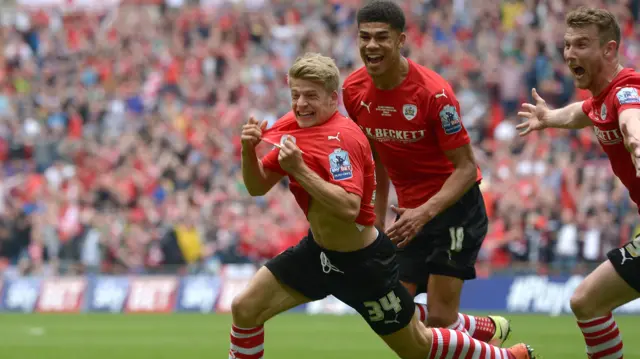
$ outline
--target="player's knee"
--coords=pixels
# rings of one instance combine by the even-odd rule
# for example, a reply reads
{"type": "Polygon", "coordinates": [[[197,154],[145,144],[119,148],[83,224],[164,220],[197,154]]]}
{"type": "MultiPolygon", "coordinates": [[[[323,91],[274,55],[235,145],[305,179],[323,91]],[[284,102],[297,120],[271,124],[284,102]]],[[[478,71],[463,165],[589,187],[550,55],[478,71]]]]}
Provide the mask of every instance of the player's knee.
{"type": "Polygon", "coordinates": [[[232,299],[231,310],[234,324],[240,327],[251,328],[263,324],[259,322],[260,313],[258,311],[258,306],[256,306],[253,300],[244,292],[232,299]]]}
{"type": "Polygon", "coordinates": [[[440,328],[447,328],[456,323],[458,319],[458,309],[454,306],[450,305],[450,302],[438,300],[438,298],[431,297],[427,304],[428,308],[427,319],[427,323],[429,327],[440,328]],[[435,300],[430,300],[433,298],[435,300]]]}
{"type": "Polygon", "coordinates": [[[399,358],[406,359],[423,359],[428,357],[431,347],[430,331],[421,323],[414,319],[402,332],[394,335],[395,339],[387,342],[399,358]]]}
{"type": "Polygon", "coordinates": [[[571,309],[575,316],[579,319],[590,319],[598,316],[597,310],[597,306],[595,305],[593,300],[589,300],[590,295],[589,294],[588,285],[584,282],[580,285],[579,285],[570,299],[570,305],[571,309]]]}

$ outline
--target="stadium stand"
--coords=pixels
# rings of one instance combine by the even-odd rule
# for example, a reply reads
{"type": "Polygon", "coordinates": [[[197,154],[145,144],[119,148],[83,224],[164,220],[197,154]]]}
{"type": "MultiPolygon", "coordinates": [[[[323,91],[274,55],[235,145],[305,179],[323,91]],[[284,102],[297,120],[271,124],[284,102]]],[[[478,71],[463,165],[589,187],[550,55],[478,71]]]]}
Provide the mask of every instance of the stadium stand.
{"type": "MultiPolygon", "coordinates": [[[[265,197],[252,199],[244,189],[239,168],[239,127],[252,114],[273,123],[288,110],[289,99],[285,71],[299,53],[317,51],[335,57],[344,77],[361,65],[355,45],[355,12],[361,1],[207,0],[193,1],[101,1],[101,8],[74,6],[75,1],[25,0],[3,5],[0,38],[0,272],[40,274],[111,273],[184,273],[213,272],[226,263],[261,263],[297,241],[306,231],[306,224],[284,182],[265,197]]],[[[515,114],[533,86],[555,107],[587,95],[575,89],[562,59],[563,15],[583,1],[498,0],[466,1],[411,0],[402,2],[409,19],[407,55],[444,75],[454,86],[485,177],[482,186],[490,214],[490,232],[481,255],[482,275],[504,270],[524,272],[584,272],[603,259],[603,254],[638,232],[637,209],[613,175],[595,136],[590,131],[537,134],[524,140],[517,137],[515,114]]],[[[628,67],[640,63],[640,1],[588,1],[614,11],[624,26],[621,56],[628,67]]]]}

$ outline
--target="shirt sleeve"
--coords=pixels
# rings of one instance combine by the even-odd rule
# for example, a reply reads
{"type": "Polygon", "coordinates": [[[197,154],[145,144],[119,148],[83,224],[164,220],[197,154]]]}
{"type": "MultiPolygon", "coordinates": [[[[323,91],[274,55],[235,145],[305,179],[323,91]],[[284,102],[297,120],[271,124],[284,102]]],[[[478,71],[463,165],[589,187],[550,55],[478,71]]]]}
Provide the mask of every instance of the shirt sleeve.
{"type": "Polygon", "coordinates": [[[427,107],[425,110],[430,119],[440,147],[445,151],[452,150],[461,147],[470,143],[470,139],[461,119],[460,106],[453,92],[448,89],[443,89],[441,93],[434,94],[426,101],[427,107]]]}
{"type": "Polygon", "coordinates": [[[361,197],[363,196],[364,173],[366,152],[363,146],[354,139],[346,136],[343,139],[343,147],[336,147],[324,158],[320,159],[321,164],[327,174],[325,178],[328,182],[341,187],[350,193],[353,193],[361,197]]]}
{"type": "Polygon", "coordinates": [[[278,160],[278,155],[279,151],[275,146],[271,151],[266,154],[261,160],[263,168],[272,172],[278,173],[282,175],[288,175],[281,167],[278,160]]]}
{"type": "Polygon", "coordinates": [[[351,92],[348,87],[348,83],[345,81],[344,87],[342,89],[342,98],[345,109],[349,118],[354,121],[357,122],[354,113],[355,115],[355,109],[353,105],[353,100],[351,96],[351,92]]]}
{"type": "Polygon", "coordinates": [[[614,105],[616,108],[618,115],[623,111],[631,108],[640,109],[640,93],[637,87],[624,87],[619,89],[616,93],[616,97],[614,100],[614,105]]]}
{"type": "Polygon", "coordinates": [[[585,100],[582,105],[582,111],[587,115],[591,112],[593,105],[593,98],[588,98],[590,99],[585,100]]]}

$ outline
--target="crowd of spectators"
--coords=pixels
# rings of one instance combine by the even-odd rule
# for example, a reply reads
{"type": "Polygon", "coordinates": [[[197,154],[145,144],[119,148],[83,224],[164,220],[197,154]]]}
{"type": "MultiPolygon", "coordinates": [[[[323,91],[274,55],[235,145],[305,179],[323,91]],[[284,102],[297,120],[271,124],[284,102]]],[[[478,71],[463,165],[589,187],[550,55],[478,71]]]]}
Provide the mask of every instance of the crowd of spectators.
{"type": "MultiPolygon", "coordinates": [[[[285,72],[297,55],[310,50],[333,56],[345,77],[361,65],[356,45],[355,13],[361,1],[212,0],[192,1],[170,0],[122,0],[120,5],[80,11],[28,7],[29,0],[20,1],[24,4],[2,9],[0,39],[0,272],[28,274],[214,272],[223,263],[263,262],[304,236],[308,226],[283,180],[269,195],[252,199],[245,190],[240,173],[239,128],[251,115],[273,123],[290,108],[285,72]]],[[[585,1],[555,0],[403,0],[408,22],[406,55],[442,74],[454,86],[484,177],[482,185],[490,217],[490,231],[479,258],[483,276],[507,267],[525,271],[578,273],[603,259],[603,253],[635,234],[639,216],[625,189],[613,175],[592,131],[549,131],[520,139],[515,129],[519,104],[530,99],[530,89],[535,86],[553,107],[589,96],[575,88],[562,58],[564,14],[585,1]]],[[[618,16],[624,33],[619,55],[625,67],[640,64],[639,0],[594,1],[588,5],[606,7],[618,16]]]]}

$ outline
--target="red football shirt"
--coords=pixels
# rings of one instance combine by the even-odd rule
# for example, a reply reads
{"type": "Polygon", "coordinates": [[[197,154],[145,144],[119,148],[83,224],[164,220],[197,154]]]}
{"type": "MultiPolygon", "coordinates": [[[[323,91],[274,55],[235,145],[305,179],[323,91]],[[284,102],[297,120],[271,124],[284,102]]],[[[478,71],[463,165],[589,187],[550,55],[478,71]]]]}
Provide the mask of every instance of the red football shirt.
{"type": "MultiPolygon", "coordinates": [[[[263,140],[272,144],[284,142],[287,136],[292,136],[303,153],[303,159],[308,167],[326,181],[344,188],[347,192],[357,194],[361,199],[360,212],[355,222],[362,225],[372,225],[376,219],[373,209],[375,197],[375,167],[371,150],[367,139],[356,125],[350,120],[337,112],[326,122],[320,125],[309,128],[299,128],[293,113],[289,112],[275,123],[273,127],[263,133],[263,140]]],[[[303,212],[307,215],[311,197],[293,176],[289,176],[290,182],[290,189],[303,212]]],[[[261,159],[265,169],[285,175],[289,175],[280,166],[278,159],[279,148],[275,148],[261,159]]]]}
{"type": "Polygon", "coordinates": [[[629,191],[631,199],[640,207],[640,178],[636,177],[636,172],[631,155],[625,147],[623,137],[620,131],[619,116],[624,110],[631,108],[640,108],[640,74],[629,68],[622,70],[604,90],[597,96],[591,97],[584,102],[582,108],[583,112],[588,115],[593,124],[594,131],[603,149],[608,155],[614,174],[619,178],[629,191]]]}
{"type": "MultiPolygon", "coordinates": [[[[416,208],[424,203],[440,190],[444,183],[454,170],[454,166],[445,155],[445,151],[456,149],[470,143],[469,136],[461,121],[459,104],[449,84],[434,72],[409,60],[409,72],[404,81],[392,90],[378,90],[364,67],[351,74],[345,81],[343,88],[343,100],[350,117],[354,120],[371,141],[397,192],[399,205],[406,208],[416,208]]],[[[477,181],[481,180],[481,174],[478,168],[477,181]]]]}

